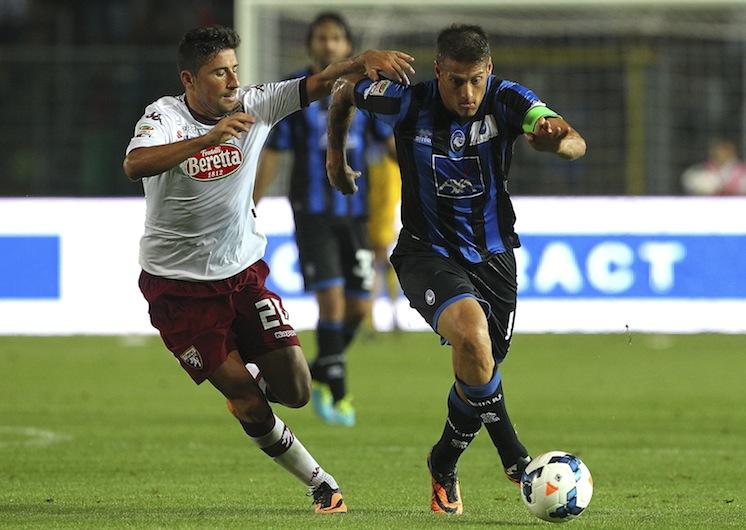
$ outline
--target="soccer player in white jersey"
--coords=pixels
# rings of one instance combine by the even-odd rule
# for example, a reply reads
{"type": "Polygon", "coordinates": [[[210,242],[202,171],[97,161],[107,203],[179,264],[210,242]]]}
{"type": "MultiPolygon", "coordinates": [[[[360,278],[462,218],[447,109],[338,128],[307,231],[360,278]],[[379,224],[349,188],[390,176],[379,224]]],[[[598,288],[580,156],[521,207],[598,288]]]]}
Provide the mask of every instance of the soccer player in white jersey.
{"type": "Polygon", "coordinates": [[[228,399],[228,406],[245,431],[259,447],[312,491],[316,513],[346,512],[347,508],[335,479],[320,466],[270,407],[267,397],[290,407],[301,407],[309,401],[310,374],[297,337],[279,297],[264,286],[269,270],[262,258],[267,239],[257,230],[252,196],[258,155],[272,126],[287,115],[328,94],[334,81],[341,75],[361,72],[377,80],[378,72],[406,84],[412,58],[400,52],[371,50],[357,56],[331,65],[318,74],[299,79],[240,87],[235,49],[241,40],[233,29],[217,26],[187,31],[179,46],[178,65],[185,94],[162,98],[147,107],[137,124],[122,167],[130,180],[142,180],[146,199],[145,231],[140,244],[140,288],[148,302],[151,321],[174,356],[197,384],[207,380],[228,399]],[[264,393],[245,365],[255,362],[267,387],[264,393]]]}

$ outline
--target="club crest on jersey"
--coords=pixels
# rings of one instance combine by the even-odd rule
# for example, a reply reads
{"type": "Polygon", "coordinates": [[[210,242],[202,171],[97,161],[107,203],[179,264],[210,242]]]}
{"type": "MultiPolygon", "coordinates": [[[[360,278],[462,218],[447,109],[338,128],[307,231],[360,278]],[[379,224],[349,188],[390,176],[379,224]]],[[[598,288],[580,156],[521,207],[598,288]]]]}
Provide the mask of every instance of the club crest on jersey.
{"type": "Polygon", "coordinates": [[[434,291],[431,289],[427,289],[425,293],[425,300],[427,304],[431,306],[434,305],[436,298],[434,291]]]}
{"type": "Polygon", "coordinates": [[[463,131],[457,128],[452,134],[450,140],[450,147],[452,151],[461,151],[465,144],[466,139],[465,135],[463,131]]]}
{"type": "Polygon", "coordinates": [[[234,173],[241,167],[243,160],[243,155],[241,150],[236,146],[229,144],[222,144],[199,151],[200,152],[184,161],[181,166],[185,173],[192,179],[202,181],[210,181],[224,178],[234,173]]]}
{"type": "Polygon", "coordinates": [[[196,347],[191,346],[179,356],[182,361],[186,364],[191,367],[199,370],[203,369],[203,362],[200,354],[196,347]]]}

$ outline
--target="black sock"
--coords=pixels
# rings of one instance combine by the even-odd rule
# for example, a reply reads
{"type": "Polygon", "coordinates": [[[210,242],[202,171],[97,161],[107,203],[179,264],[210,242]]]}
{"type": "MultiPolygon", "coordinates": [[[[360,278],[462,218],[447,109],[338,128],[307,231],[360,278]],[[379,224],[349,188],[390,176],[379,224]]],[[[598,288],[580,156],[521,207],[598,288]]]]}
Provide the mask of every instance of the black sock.
{"type": "Polygon", "coordinates": [[[344,341],[344,345],[343,350],[347,349],[354,338],[359,328],[359,323],[354,325],[345,324],[343,328],[344,341]]]}
{"type": "Polygon", "coordinates": [[[459,397],[454,386],[452,386],[448,396],[448,415],[441,438],[432,449],[431,456],[431,467],[437,472],[446,474],[455,469],[458,459],[477,435],[482,425],[480,418],[476,415],[472,408],[459,397]]]}
{"type": "Polygon", "coordinates": [[[342,322],[326,321],[319,321],[317,327],[317,342],[318,352],[316,360],[311,365],[311,374],[314,379],[328,385],[332,394],[335,403],[346,396],[345,371],[345,359],[344,354],[345,340],[342,322]]]}
{"type": "Polygon", "coordinates": [[[519,440],[506,410],[504,396],[499,372],[496,368],[493,377],[486,385],[472,386],[460,383],[469,404],[481,419],[500,456],[504,469],[512,466],[529,454],[519,440]]]}

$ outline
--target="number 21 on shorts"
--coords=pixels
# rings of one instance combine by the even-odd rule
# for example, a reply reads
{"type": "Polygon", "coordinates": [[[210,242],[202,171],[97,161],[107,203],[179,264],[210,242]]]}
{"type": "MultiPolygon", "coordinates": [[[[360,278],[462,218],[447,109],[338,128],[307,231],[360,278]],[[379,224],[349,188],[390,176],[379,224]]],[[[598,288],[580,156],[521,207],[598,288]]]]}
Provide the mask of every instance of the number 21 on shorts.
{"type": "Polygon", "coordinates": [[[279,300],[275,298],[265,298],[255,303],[255,307],[259,310],[258,314],[264,330],[271,329],[283,325],[289,325],[288,313],[283,309],[279,300]]]}

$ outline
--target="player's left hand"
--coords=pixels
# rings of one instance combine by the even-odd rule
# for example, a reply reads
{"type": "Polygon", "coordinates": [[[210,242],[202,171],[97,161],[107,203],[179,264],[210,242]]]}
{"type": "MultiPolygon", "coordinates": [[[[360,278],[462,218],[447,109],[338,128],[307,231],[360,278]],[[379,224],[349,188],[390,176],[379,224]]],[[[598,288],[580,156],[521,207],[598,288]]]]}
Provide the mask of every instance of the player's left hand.
{"type": "Polygon", "coordinates": [[[379,78],[379,74],[383,74],[387,78],[402,84],[409,85],[410,81],[409,76],[415,74],[415,69],[409,64],[415,60],[412,56],[395,50],[368,50],[361,55],[365,70],[365,76],[376,82],[379,78]]]}
{"type": "Polygon", "coordinates": [[[569,133],[569,127],[564,127],[559,124],[552,125],[549,119],[543,117],[536,123],[533,133],[527,133],[524,135],[531,146],[538,151],[556,152],[559,148],[561,140],[569,133]]]}
{"type": "Polygon", "coordinates": [[[345,195],[349,195],[354,193],[359,189],[354,181],[361,176],[361,172],[353,170],[347,163],[327,163],[327,175],[330,185],[338,190],[345,195]]]}

